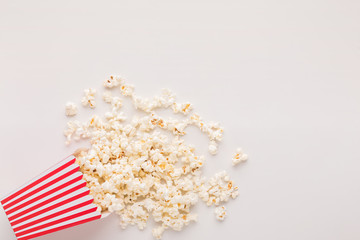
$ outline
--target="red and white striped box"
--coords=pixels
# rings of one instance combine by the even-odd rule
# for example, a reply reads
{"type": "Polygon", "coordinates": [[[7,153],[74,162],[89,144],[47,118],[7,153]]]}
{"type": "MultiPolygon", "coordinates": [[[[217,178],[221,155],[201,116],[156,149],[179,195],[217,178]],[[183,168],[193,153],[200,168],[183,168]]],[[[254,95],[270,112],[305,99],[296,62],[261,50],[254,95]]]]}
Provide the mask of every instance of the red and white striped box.
{"type": "Polygon", "coordinates": [[[86,182],[82,179],[83,175],[79,170],[79,165],[75,164],[76,158],[72,155],[44,172],[23,186],[6,196],[0,201],[6,214],[17,239],[22,240],[26,240],[34,238],[101,218],[101,213],[97,211],[97,207],[93,202],[93,198],[90,194],[90,190],[86,186],[86,182]]]}

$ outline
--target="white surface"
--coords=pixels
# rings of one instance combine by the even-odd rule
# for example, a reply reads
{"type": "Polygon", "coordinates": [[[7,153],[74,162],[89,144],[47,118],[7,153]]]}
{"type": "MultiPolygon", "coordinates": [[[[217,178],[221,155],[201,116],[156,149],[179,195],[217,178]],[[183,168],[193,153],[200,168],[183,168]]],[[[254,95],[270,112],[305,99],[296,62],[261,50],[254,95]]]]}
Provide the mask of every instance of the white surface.
{"type": "MultiPolygon", "coordinates": [[[[227,130],[218,157],[208,159],[205,173],[209,175],[220,169],[228,169],[240,188],[241,196],[227,205],[229,217],[222,223],[216,221],[213,211],[201,204],[193,210],[199,213],[199,222],[188,227],[182,232],[165,232],[164,239],[198,239],[301,240],[305,239],[350,240],[360,239],[360,159],[359,155],[360,135],[360,2],[356,0],[334,1],[309,0],[301,1],[199,1],[102,1],[96,4],[85,1],[8,1],[0,0],[0,147],[1,159],[0,194],[5,194],[22,184],[48,166],[70,154],[77,146],[65,147],[62,132],[65,124],[64,105],[68,100],[80,102],[83,87],[100,87],[103,79],[110,73],[121,73],[137,86],[137,92],[150,96],[156,93],[163,87],[171,87],[181,99],[195,103],[197,111],[207,119],[221,121],[227,130]],[[230,157],[239,145],[251,156],[248,164],[232,168],[230,157]]],[[[116,216],[59,232],[39,239],[49,240],[78,239],[96,240],[129,239],[152,239],[149,227],[142,232],[133,227],[124,231],[118,226],[116,216]]],[[[2,211],[0,211],[0,239],[15,239],[2,211]]],[[[193,142],[199,142],[199,152],[205,152],[206,137],[194,134],[193,142]]],[[[92,110],[80,110],[82,118],[92,110]]]]}

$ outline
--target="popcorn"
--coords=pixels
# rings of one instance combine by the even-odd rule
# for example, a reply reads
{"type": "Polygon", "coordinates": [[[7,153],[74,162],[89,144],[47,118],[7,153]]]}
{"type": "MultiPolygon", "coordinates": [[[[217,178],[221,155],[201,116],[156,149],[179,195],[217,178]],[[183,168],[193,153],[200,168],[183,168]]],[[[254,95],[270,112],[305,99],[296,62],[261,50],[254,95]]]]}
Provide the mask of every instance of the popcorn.
{"type": "Polygon", "coordinates": [[[212,141],[214,140],[210,141],[209,148],[209,152],[213,155],[215,155],[217,152],[217,145],[216,141],[212,141]]]}
{"type": "Polygon", "coordinates": [[[84,95],[85,95],[82,99],[82,105],[85,107],[89,106],[91,108],[95,108],[96,104],[95,103],[95,98],[96,90],[91,88],[87,89],[84,90],[84,95]]]}
{"type": "Polygon", "coordinates": [[[158,108],[167,108],[175,104],[175,94],[174,94],[168,89],[162,89],[161,95],[159,96],[154,96],[153,99],[143,98],[138,96],[134,94],[131,95],[135,108],[150,113],[154,110],[158,108]]]}
{"type": "Polygon", "coordinates": [[[121,86],[121,93],[125,96],[131,96],[133,95],[134,87],[133,85],[131,85],[125,84],[121,86]]]}
{"type": "Polygon", "coordinates": [[[86,125],[77,121],[69,121],[67,124],[68,128],[64,131],[64,135],[65,135],[67,139],[66,144],[69,145],[72,139],[76,140],[80,140],[82,137],[83,139],[88,137],[88,133],[86,125]]]}
{"type": "Polygon", "coordinates": [[[103,100],[107,103],[111,103],[113,99],[111,92],[107,91],[103,93],[103,100]]]}
{"type": "Polygon", "coordinates": [[[248,160],[248,155],[243,153],[242,149],[241,148],[237,148],[235,153],[232,159],[233,165],[234,166],[242,162],[244,162],[248,160]]]}
{"type": "Polygon", "coordinates": [[[122,105],[122,100],[118,97],[113,97],[111,101],[111,104],[113,108],[113,111],[116,111],[120,109],[122,105]]]}
{"type": "Polygon", "coordinates": [[[112,74],[109,78],[104,81],[104,87],[109,88],[118,87],[116,86],[121,86],[123,84],[124,80],[119,76],[113,75],[112,74]]]}
{"type": "Polygon", "coordinates": [[[225,206],[222,206],[215,208],[215,212],[214,210],[217,219],[221,221],[223,221],[225,219],[226,215],[226,210],[225,206]]]}
{"type": "MultiPolygon", "coordinates": [[[[186,128],[190,125],[196,126],[209,137],[209,150],[210,154],[217,154],[218,144],[222,139],[223,129],[218,123],[206,122],[196,113],[191,116],[182,120],[171,118],[164,118],[156,114],[154,110],[160,108],[171,108],[176,113],[189,114],[193,107],[190,103],[177,103],[175,95],[169,89],[163,89],[160,95],[149,99],[138,96],[134,93],[134,86],[127,84],[118,76],[112,76],[103,83],[106,88],[119,87],[122,95],[131,97],[134,107],[146,113],[141,116],[135,116],[128,121],[124,113],[120,111],[123,103],[120,97],[112,96],[111,92],[105,92],[102,99],[111,105],[111,111],[105,113],[103,117],[95,115],[85,122],[69,121],[65,133],[67,145],[73,140],[86,139],[90,141],[91,147],[77,156],[77,160],[91,194],[94,198],[94,202],[103,215],[114,213],[120,215],[120,227],[125,228],[129,225],[137,225],[139,229],[144,229],[150,216],[159,225],[151,231],[156,239],[160,239],[164,231],[169,228],[178,231],[197,219],[197,215],[192,213],[191,207],[197,203],[199,199],[203,201],[209,206],[218,206],[222,203],[238,196],[238,189],[224,170],[209,179],[202,176],[201,170],[205,162],[205,158],[196,154],[193,146],[186,144],[182,137],[186,132],[186,128]]],[[[96,92],[94,89],[86,89],[82,103],[86,106],[95,107],[94,97],[96,92]]],[[[224,206],[215,208],[216,217],[220,220],[224,219],[226,214],[224,206]]]]}
{"type": "Polygon", "coordinates": [[[65,106],[65,112],[66,116],[73,116],[77,114],[78,110],[77,106],[75,104],[71,102],[67,102],[65,106]]]}
{"type": "Polygon", "coordinates": [[[173,103],[172,108],[174,113],[176,113],[180,112],[184,114],[185,115],[187,115],[193,108],[192,104],[190,103],[184,103],[180,104],[176,103],[173,103]]]}
{"type": "Polygon", "coordinates": [[[200,190],[199,197],[209,206],[213,205],[217,206],[222,202],[227,202],[230,198],[230,197],[234,199],[238,196],[238,187],[234,186],[232,181],[230,179],[225,170],[220,172],[214,175],[214,177],[210,178],[208,182],[205,183],[200,186],[200,190]]]}
{"type": "Polygon", "coordinates": [[[210,141],[209,148],[209,152],[214,155],[217,151],[217,145],[216,143],[222,140],[222,135],[224,130],[220,125],[219,123],[209,122],[211,123],[205,123],[199,115],[195,113],[191,116],[189,120],[189,124],[191,124],[197,126],[200,130],[208,135],[210,141]]]}
{"type": "Polygon", "coordinates": [[[161,239],[161,237],[164,231],[165,231],[165,227],[163,226],[159,226],[161,227],[154,228],[152,232],[154,237],[157,239],[161,239]]]}

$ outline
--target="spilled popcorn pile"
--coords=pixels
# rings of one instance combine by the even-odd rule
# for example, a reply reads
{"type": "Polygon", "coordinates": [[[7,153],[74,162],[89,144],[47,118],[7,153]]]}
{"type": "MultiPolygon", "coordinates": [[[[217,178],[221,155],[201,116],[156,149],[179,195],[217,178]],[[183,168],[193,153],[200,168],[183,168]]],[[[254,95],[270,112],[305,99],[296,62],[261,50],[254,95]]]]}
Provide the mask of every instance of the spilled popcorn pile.
{"type": "MultiPolygon", "coordinates": [[[[189,103],[177,103],[174,95],[170,90],[164,89],[160,96],[156,96],[151,99],[143,98],[134,94],[134,86],[125,83],[120,76],[111,76],[104,83],[105,88],[118,88],[121,94],[132,99],[135,108],[146,113],[143,117],[134,117],[128,120],[122,110],[122,99],[107,91],[103,93],[102,99],[111,106],[111,110],[102,117],[95,115],[86,122],[68,121],[68,126],[64,133],[67,139],[66,143],[70,144],[71,140],[89,139],[92,147],[87,151],[82,151],[77,158],[79,165],[96,204],[102,213],[110,213],[114,212],[120,216],[120,224],[124,229],[128,224],[137,225],[140,229],[144,229],[150,215],[160,225],[152,230],[155,238],[160,239],[164,230],[169,228],[179,231],[192,221],[196,221],[196,215],[191,212],[191,206],[197,203],[199,198],[205,202],[208,206],[215,205],[215,214],[217,219],[222,220],[226,217],[226,208],[220,205],[230,199],[238,197],[238,190],[225,171],[221,171],[208,180],[201,175],[201,169],[204,164],[204,156],[196,156],[194,147],[185,143],[181,136],[186,134],[185,130],[187,126],[194,125],[209,137],[209,151],[212,155],[217,153],[218,143],[222,139],[223,129],[218,123],[206,122],[197,114],[193,114],[184,120],[166,119],[156,114],[154,110],[162,108],[171,108],[174,113],[179,113],[188,116],[194,107],[189,103]],[[171,132],[171,137],[159,131],[160,129],[171,132]]],[[[83,107],[96,108],[96,89],[85,89],[82,101],[83,107]]],[[[239,148],[233,157],[233,165],[247,160],[247,156],[239,148]]],[[[66,116],[74,116],[78,112],[75,104],[68,102],[66,106],[66,116]]]]}

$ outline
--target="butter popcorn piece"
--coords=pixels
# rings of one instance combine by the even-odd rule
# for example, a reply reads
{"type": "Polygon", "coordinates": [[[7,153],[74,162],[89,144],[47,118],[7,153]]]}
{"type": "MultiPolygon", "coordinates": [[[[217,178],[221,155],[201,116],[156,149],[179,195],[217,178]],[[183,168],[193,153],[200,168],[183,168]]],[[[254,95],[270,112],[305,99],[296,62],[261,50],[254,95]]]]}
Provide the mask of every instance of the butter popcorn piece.
{"type": "Polygon", "coordinates": [[[243,152],[241,148],[237,148],[235,153],[232,159],[233,166],[234,166],[242,162],[246,162],[248,159],[248,155],[243,153],[243,152]]]}
{"type": "Polygon", "coordinates": [[[216,207],[214,211],[216,216],[216,220],[217,219],[221,221],[223,221],[225,219],[226,215],[226,210],[225,206],[219,206],[221,207],[216,207]]]}
{"type": "Polygon", "coordinates": [[[96,107],[95,98],[96,90],[92,88],[89,88],[84,90],[84,96],[81,101],[83,106],[85,107],[89,106],[90,108],[94,108],[96,107]]]}
{"type": "Polygon", "coordinates": [[[73,116],[77,114],[78,110],[77,106],[75,104],[71,102],[67,102],[65,106],[65,112],[66,116],[73,116]]]}

